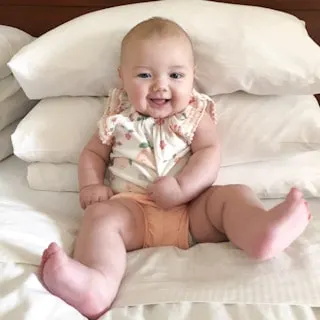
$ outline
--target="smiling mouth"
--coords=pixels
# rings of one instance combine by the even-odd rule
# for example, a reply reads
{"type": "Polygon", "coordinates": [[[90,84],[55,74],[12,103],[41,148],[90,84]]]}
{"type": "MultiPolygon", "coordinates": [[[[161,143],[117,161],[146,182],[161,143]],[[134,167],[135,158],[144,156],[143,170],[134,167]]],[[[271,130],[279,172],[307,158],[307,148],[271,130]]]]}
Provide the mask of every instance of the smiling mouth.
{"type": "Polygon", "coordinates": [[[158,106],[163,106],[169,102],[171,100],[169,99],[161,99],[157,98],[155,99],[149,99],[152,103],[158,106]]]}

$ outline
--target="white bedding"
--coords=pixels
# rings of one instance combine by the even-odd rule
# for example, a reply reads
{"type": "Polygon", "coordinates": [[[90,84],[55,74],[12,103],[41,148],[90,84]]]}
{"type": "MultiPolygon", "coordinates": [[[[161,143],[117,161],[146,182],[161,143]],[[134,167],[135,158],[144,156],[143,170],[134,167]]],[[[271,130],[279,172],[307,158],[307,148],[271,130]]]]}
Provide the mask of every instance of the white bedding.
{"type": "MultiPolygon", "coordinates": [[[[320,200],[310,200],[310,206],[314,217],[305,234],[288,249],[276,259],[262,263],[251,261],[239,250],[227,243],[198,245],[186,252],[173,248],[147,249],[129,254],[128,261],[129,268],[113,310],[100,318],[103,319],[202,319],[240,319],[296,319],[303,320],[320,319],[320,200]]],[[[29,320],[58,319],[85,319],[80,314],[59,299],[49,294],[41,285],[36,276],[36,272],[42,250],[52,241],[56,241],[71,254],[74,238],[81,220],[81,214],[77,193],[58,193],[30,190],[26,180],[27,164],[11,156],[0,164],[0,319],[25,319],[29,320]]],[[[276,201],[268,200],[265,205],[269,207],[276,201]]]]}

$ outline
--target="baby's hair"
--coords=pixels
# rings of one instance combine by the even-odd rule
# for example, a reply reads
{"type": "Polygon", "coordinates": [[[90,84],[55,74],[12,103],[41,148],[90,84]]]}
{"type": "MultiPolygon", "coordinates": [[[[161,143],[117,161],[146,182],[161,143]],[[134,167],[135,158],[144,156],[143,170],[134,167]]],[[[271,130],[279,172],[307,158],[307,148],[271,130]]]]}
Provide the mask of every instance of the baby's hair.
{"type": "Polygon", "coordinates": [[[161,38],[170,38],[174,37],[186,39],[190,44],[193,53],[193,48],[191,39],[187,33],[180,25],[173,21],[165,18],[159,17],[153,17],[148,19],[141,22],[132,28],[124,37],[121,44],[121,62],[123,58],[123,53],[127,45],[133,40],[146,40],[152,38],[153,36],[157,36],[161,38]]]}

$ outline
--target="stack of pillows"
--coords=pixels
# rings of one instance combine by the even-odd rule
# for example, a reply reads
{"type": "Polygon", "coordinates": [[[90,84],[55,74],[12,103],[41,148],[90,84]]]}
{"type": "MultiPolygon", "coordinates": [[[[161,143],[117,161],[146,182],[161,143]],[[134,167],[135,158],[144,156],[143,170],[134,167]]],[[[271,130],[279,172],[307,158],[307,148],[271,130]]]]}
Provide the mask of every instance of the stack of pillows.
{"type": "Polygon", "coordinates": [[[109,89],[120,85],[117,72],[121,39],[130,28],[139,22],[153,16],[160,16],[175,20],[188,32],[193,41],[197,63],[196,89],[211,96],[215,102],[219,133],[222,145],[222,166],[217,183],[244,183],[250,185],[262,198],[283,197],[293,184],[301,188],[307,196],[320,196],[320,186],[320,145],[320,108],[313,94],[320,93],[320,48],[309,36],[303,22],[291,15],[269,9],[196,0],[174,1],[165,0],[154,3],[143,3],[101,10],[75,19],[49,32],[22,49],[9,63],[9,67],[30,99],[40,99],[40,101],[18,126],[12,137],[15,155],[30,163],[28,170],[28,182],[31,187],[40,190],[63,191],[78,191],[77,166],[81,150],[97,128],[97,122],[102,115],[109,89]]]}
{"type": "Polygon", "coordinates": [[[26,115],[35,103],[35,102],[29,100],[12,74],[7,64],[14,54],[18,52],[21,48],[29,43],[33,40],[33,37],[26,33],[18,29],[12,27],[0,25],[0,161],[12,154],[13,150],[10,136],[14,131],[21,118],[26,115]]]}

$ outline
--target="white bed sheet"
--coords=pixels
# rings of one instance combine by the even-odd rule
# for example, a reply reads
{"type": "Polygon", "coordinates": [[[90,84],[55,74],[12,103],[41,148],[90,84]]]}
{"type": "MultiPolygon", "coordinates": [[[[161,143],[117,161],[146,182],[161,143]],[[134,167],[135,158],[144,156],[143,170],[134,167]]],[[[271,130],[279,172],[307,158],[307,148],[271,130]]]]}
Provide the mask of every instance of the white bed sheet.
{"type": "MultiPolygon", "coordinates": [[[[320,199],[310,200],[311,210],[314,216],[311,226],[303,237],[278,259],[265,263],[255,263],[244,258],[241,252],[229,244],[209,245],[198,245],[187,252],[172,248],[149,249],[129,254],[128,262],[129,268],[113,310],[100,319],[196,319],[274,319],[303,320],[320,319],[320,263],[312,256],[319,256],[319,223],[320,199]],[[213,257],[218,260],[222,258],[226,262],[219,268],[228,276],[223,286],[230,290],[213,292],[209,287],[213,284],[205,274],[210,275],[216,269],[213,257]],[[236,261],[241,278],[235,275],[236,282],[231,282],[234,270],[230,264],[236,261]],[[183,279],[182,275],[185,268],[189,271],[189,277],[183,279]],[[299,283],[292,281],[290,274],[301,280],[299,283]],[[198,265],[202,268],[201,275],[195,271],[198,265]],[[170,268],[165,268],[171,260],[170,268]],[[277,281],[270,285],[275,277],[277,281]],[[235,284],[236,290],[230,287],[235,284]]],[[[42,250],[53,240],[63,246],[69,254],[72,250],[73,243],[81,218],[81,212],[78,202],[78,195],[74,193],[58,193],[29,190],[26,178],[27,164],[13,156],[0,163],[0,319],[33,319],[85,319],[79,313],[59,299],[49,294],[41,285],[36,275],[37,268],[42,250]]],[[[265,205],[269,207],[276,201],[268,200],[265,205]]]]}

